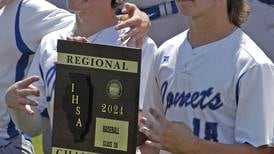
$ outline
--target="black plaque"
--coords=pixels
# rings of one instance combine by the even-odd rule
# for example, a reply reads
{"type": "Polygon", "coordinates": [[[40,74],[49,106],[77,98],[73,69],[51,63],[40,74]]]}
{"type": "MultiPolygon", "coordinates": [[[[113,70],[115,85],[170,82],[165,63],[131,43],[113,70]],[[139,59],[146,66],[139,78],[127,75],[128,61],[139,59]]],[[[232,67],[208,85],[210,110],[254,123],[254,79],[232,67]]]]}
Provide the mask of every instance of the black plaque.
{"type": "Polygon", "coordinates": [[[76,153],[83,154],[99,153],[110,154],[131,154],[135,153],[136,149],[138,105],[139,99],[140,65],[141,53],[141,49],[119,47],[59,40],[57,49],[58,51],[58,60],[56,70],[56,82],[54,106],[52,148],[52,154],[76,153]]]}

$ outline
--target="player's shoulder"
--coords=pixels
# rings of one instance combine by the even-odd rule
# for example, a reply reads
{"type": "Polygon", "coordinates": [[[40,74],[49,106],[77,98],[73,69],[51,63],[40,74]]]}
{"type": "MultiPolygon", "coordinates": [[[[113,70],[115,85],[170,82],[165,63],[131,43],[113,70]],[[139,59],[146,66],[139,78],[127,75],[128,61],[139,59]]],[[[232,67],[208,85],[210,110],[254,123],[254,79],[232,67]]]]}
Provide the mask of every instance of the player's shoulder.
{"type": "Polygon", "coordinates": [[[48,34],[43,37],[43,41],[44,40],[58,39],[56,38],[61,39],[67,38],[67,36],[72,34],[73,30],[75,25],[73,24],[71,24],[66,27],[52,32],[48,34]]]}
{"type": "Polygon", "coordinates": [[[44,49],[49,49],[50,47],[55,48],[56,48],[57,44],[57,42],[59,39],[64,40],[66,40],[69,35],[71,35],[73,27],[73,25],[71,25],[67,27],[50,33],[44,36],[43,37],[40,44],[40,50],[41,48],[44,49]]]}
{"type": "Polygon", "coordinates": [[[177,47],[181,45],[187,37],[188,30],[185,31],[180,33],[164,42],[160,47],[162,49],[172,46],[173,47],[177,47]]]}
{"type": "Polygon", "coordinates": [[[26,0],[22,1],[22,7],[26,8],[27,9],[36,10],[40,10],[53,9],[57,9],[57,7],[48,2],[44,0],[26,0]]]}
{"type": "Polygon", "coordinates": [[[73,15],[67,11],[63,9],[61,9],[52,4],[45,0],[25,0],[23,1],[22,2],[22,10],[24,10],[24,12],[34,13],[36,13],[32,15],[37,15],[37,13],[42,13],[40,14],[47,13],[45,14],[50,13],[56,12],[61,13],[63,13],[69,15],[73,15]]]}
{"type": "Polygon", "coordinates": [[[272,64],[272,61],[266,55],[262,49],[251,39],[248,35],[243,32],[242,31],[242,36],[239,53],[240,59],[248,61],[252,61],[255,65],[268,64],[272,64]]]}
{"type": "Polygon", "coordinates": [[[146,36],[143,41],[143,44],[152,44],[155,45],[153,44],[157,45],[156,44],[152,38],[148,36],[146,36]]]}
{"type": "Polygon", "coordinates": [[[188,30],[187,30],[183,32],[178,34],[170,39],[164,42],[159,48],[159,53],[168,52],[172,52],[178,49],[183,43],[187,38],[187,36],[188,30]]]}
{"type": "Polygon", "coordinates": [[[154,48],[156,51],[157,47],[157,46],[153,39],[147,36],[143,39],[143,44],[142,46],[143,50],[145,48],[154,48]]]}
{"type": "MultiPolygon", "coordinates": [[[[185,43],[184,42],[187,38],[187,36],[188,30],[187,30],[183,32],[178,34],[165,42],[161,45],[155,53],[154,56],[155,65],[154,66],[159,68],[162,63],[162,61],[166,61],[164,60],[169,59],[169,61],[176,61],[177,56],[181,46],[185,43]]],[[[155,69],[156,71],[156,68],[155,69]]]]}

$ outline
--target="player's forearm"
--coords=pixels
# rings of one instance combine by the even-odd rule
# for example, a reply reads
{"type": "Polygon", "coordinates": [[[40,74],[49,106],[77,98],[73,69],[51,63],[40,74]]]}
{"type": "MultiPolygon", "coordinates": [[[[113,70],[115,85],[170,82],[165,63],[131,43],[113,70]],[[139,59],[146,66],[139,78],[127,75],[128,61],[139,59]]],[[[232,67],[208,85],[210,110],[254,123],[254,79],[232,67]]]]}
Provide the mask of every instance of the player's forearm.
{"type": "Polygon", "coordinates": [[[40,112],[34,108],[33,107],[34,113],[34,115],[30,115],[22,111],[16,110],[11,110],[13,117],[15,120],[15,122],[19,128],[21,130],[25,133],[33,137],[41,134],[44,129],[49,125],[49,119],[41,116],[40,112]]]}
{"type": "Polygon", "coordinates": [[[264,146],[259,148],[256,148],[248,144],[225,144],[213,142],[205,141],[207,140],[198,139],[197,144],[198,145],[194,145],[196,148],[193,153],[198,154],[273,154],[274,152],[274,148],[264,146]]]}

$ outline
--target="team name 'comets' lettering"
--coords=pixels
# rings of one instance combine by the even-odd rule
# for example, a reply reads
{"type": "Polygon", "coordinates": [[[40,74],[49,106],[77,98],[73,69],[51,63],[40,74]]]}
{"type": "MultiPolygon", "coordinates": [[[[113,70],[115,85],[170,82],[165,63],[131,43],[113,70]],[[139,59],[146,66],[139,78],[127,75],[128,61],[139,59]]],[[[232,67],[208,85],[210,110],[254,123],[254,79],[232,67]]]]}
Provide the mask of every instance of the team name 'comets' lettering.
{"type": "Polygon", "coordinates": [[[161,88],[162,100],[166,99],[166,107],[165,112],[172,107],[180,107],[178,108],[186,107],[190,107],[194,109],[199,108],[202,110],[206,109],[207,108],[211,110],[216,110],[222,107],[223,105],[222,101],[221,100],[221,94],[219,93],[214,94],[213,92],[214,88],[211,87],[205,90],[198,92],[192,92],[194,93],[188,92],[171,92],[173,91],[167,92],[168,82],[166,81],[162,84],[161,88]]]}

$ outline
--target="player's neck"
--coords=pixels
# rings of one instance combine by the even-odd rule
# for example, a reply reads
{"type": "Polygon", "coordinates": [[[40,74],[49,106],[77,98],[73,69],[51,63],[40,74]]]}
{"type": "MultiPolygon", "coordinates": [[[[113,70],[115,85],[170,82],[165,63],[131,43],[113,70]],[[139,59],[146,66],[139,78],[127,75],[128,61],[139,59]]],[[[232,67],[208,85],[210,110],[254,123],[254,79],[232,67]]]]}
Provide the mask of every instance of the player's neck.
{"type": "Polygon", "coordinates": [[[188,39],[192,46],[192,48],[195,48],[213,42],[220,40],[232,33],[236,26],[229,22],[229,20],[225,12],[217,14],[213,12],[210,13],[204,16],[197,18],[191,18],[190,21],[190,29],[188,35],[188,39]]]}
{"type": "Polygon", "coordinates": [[[79,35],[86,37],[88,37],[108,27],[112,26],[115,20],[116,20],[115,15],[109,14],[110,15],[104,14],[86,14],[82,13],[84,14],[80,14],[76,17],[77,22],[77,26],[79,33],[79,35]]]}

